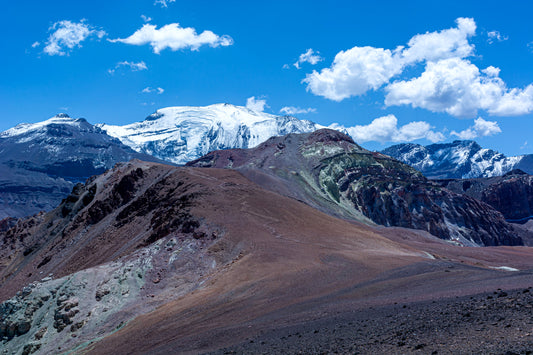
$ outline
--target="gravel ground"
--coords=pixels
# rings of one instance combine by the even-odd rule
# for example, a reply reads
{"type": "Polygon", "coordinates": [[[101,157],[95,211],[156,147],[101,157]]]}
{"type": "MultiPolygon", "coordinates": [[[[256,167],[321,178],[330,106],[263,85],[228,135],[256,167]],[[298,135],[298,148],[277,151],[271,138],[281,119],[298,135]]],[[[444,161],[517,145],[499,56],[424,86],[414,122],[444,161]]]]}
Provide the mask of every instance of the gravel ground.
{"type": "Polygon", "coordinates": [[[243,343],[219,350],[211,354],[408,354],[412,353],[431,354],[533,354],[533,291],[530,287],[512,291],[495,290],[494,292],[465,297],[417,303],[397,304],[381,307],[376,307],[354,312],[346,312],[335,317],[282,328],[264,333],[257,337],[248,339],[243,343]]]}

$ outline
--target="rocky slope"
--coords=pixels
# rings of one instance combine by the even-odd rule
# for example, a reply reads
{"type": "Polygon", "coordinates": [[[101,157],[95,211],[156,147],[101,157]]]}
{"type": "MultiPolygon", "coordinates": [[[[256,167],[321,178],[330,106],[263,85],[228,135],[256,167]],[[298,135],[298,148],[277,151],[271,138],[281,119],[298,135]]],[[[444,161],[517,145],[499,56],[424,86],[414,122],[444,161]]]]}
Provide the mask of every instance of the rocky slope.
{"type": "Polygon", "coordinates": [[[346,135],[336,131],[324,129],[312,133],[271,138],[266,142],[253,149],[216,151],[188,164],[189,166],[228,168],[236,169],[252,180],[265,187],[304,201],[324,211],[334,211],[337,215],[361,220],[361,215],[380,225],[395,226],[425,230],[438,237],[463,245],[518,245],[523,243],[512,226],[506,222],[501,214],[489,206],[473,198],[452,192],[429,180],[416,170],[385,155],[368,151],[362,148],[346,135]]]}
{"type": "Polygon", "coordinates": [[[136,158],[152,161],[159,160],[144,154],[139,154],[83,119],[72,119],[63,113],[48,120],[33,124],[22,124],[0,133],[0,219],[7,217],[21,217],[30,215],[43,210],[48,211],[57,206],[63,198],[68,195],[75,183],[82,181],[95,174],[99,174],[112,167],[115,163],[136,158]]]}
{"type": "Polygon", "coordinates": [[[490,149],[483,148],[473,141],[455,141],[451,143],[433,144],[426,146],[409,143],[394,145],[381,152],[405,163],[422,172],[426,177],[434,179],[469,178],[500,176],[514,169],[521,169],[526,172],[533,173],[533,155],[527,155],[508,157],[490,149]]]}
{"type": "Polygon", "coordinates": [[[246,108],[229,104],[216,104],[203,107],[171,107],[159,109],[143,121],[121,126],[116,126],[103,124],[98,126],[109,134],[139,152],[149,154],[158,158],[178,164],[184,164],[189,161],[200,157],[213,150],[233,148],[248,148],[253,147],[273,136],[314,131],[321,126],[306,120],[300,120],[291,116],[278,116],[261,112],[257,112],[246,108]]]}
{"type": "MultiPolygon", "coordinates": [[[[238,344],[284,325],[304,329],[310,322],[394,302],[417,302],[478,293],[499,287],[506,290],[530,284],[533,255],[529,248],[509,247],[470,248],[453,246],[422,231],[376,227],[334,218],[298,201],[262,188],[238,172],[226,169],[184,168],[132,160],[78,186],[54,211],[5,225],[0,232],[0,302],[0,345],[3,351],[16,354],[77,352],[102,354],[135,353],[204,352],[238,344]]],[[[481,345],[485,339],[472,337],[471,341],[481,345]]],[[[318,144],[324,138],[319,135],[312,140],[318,144]]]]}
{"type": "Polygon", "coordinates": [[[526,173],[520,170],[513,170],[500,177],[472,179],[450,180],[443,180],[437,181],[443,186],[458,193],[462,193],[475,198],[488,204],[502,213],[509,222],[522,223],[526,223],[529,219],[533,219],[533,176],[526,173]]]}
{"type": "MultiPolygon", "coordinates": [[[[53,211],[20,221],[12,228],[0,233],[0,299],[12,298],[0,305],[0,337],[4,349],[24,349],[25,353],[35,352],[52,353],[70,349],[115,331],[137,315],[153,311],[155,307],[187,295],[240,259],[254,252],[256,262],[271,262],[281,257],[278,253],[296,238],[311,244],[297,252],[304,259],[287,269],[300,272],[311,267],[313,256],[343,253],[340,248],[351,244],[350,250],[366,250],[379,261],[386,255],[397,255],[397,260],[385,268],[420,258],[423,253],[411,250],[365,229],[335,219],[302,204],[261,189],[233,171],[176,168],[164,165],[135,161],[117,167],[103,175],[76,186],[68,197],[53,211]],[[317,237],[331,233],[330,249],[313,250],[317,237]]],[[[364,261],[366,257],[352,252],[351,256],[372,275],[373,262],[364,261]]],[[[254,283],[263,278],[250,276],[249,282],[254,283]]]]}

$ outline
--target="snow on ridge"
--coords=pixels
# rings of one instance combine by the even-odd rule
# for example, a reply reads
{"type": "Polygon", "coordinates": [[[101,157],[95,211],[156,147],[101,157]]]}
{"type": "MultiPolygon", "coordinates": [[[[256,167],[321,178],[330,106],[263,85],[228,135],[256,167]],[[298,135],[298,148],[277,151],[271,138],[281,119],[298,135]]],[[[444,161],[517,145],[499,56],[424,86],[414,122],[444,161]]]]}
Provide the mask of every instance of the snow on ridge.
{"type": "Polygon", "coordinates": [[[515,156],[507,157],[503,154],[490,149],[482,148],[474,141],[454,141],[453,143],[435,144],[427,146],[415,146],[408,144],[399,145],[396,149],[387,151],[395,158],[411,166],[432,177],[445,178],[472,178],[500,176],[516,168],[525,156],[515,156]]]}
{"type": "Polygon", "coordinates": [[[19,124],[12,128],[0,133],[0,137],[5,138],[9,137],[13,137],[35,131],[52,124],[66,124],[79,127],[81,123],[80,119],[74,119],[65,114],[59,114],[44,121],[35,123],[23,123],[19,124]]]}
{"type": "Polygon", "coordinates": [[[181,164],[206,154],[211,150],[234,148],[249,148],[254,147],[271,137],[292,133],[301,133],[313,131],[322,127],[309,121],[302,120],[289,116],[279,116],[267,113],[254,111],[244,107],[227,104],[216,104],[202,107],[186,106],[167,107],[159,109],[145,120],[121,126],[101,124],[96,125],[136,151],[150,154],[162,159],[181,164]]]}

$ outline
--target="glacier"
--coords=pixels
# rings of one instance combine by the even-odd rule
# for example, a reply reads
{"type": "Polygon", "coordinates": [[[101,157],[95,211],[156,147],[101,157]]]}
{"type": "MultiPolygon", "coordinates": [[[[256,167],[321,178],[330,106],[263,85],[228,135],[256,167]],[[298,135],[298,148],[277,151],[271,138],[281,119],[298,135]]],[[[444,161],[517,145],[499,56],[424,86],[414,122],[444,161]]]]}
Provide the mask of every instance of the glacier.
{"type": "Polygon", "coordinates": [[[200,157],[214,150],[234,148],[252,148],[273,136],[279,136],[291,133],[303,133],[310,132],[324,127],[307,120],[303,120],[290,116],[280,116],[251,110],[245,107],[228,104],[215,104],[203,107],[185,106],[163,108],[158,110],[143,121],[121,126],[102,124],[96,125],[111,136],[117,138],[124,144],[138,152],[148,154],[180,165],[200,157]]]}

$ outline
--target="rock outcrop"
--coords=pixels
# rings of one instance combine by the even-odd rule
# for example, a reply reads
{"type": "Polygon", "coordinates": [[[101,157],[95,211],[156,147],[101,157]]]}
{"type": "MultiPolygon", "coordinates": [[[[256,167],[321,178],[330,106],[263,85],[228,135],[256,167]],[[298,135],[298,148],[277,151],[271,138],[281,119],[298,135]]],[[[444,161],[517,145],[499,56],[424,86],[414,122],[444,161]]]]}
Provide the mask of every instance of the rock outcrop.
{"type": "Polygon", "coordinates": [[[464,194],[475,198],[486,203],[502,213],[508,222],[525,223],[530,219],[533,219],[533,176],[517,169],[507,173],[500,177],[472,179],[454,180],[443,180],[437,181],[443,186],[455,192],[464,194]]]}

